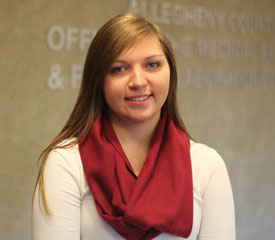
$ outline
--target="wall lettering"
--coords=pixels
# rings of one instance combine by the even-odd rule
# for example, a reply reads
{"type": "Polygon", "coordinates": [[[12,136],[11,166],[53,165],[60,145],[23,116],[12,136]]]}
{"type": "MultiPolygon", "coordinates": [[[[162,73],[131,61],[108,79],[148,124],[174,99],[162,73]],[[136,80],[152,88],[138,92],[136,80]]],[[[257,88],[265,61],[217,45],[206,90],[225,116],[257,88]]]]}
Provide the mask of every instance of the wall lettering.
{"type": "Polygon", "coordinates": [[[199,6],[193,6],[185,5],[179,2],[173,3],[167,1],[147,0],[129,0],[128,7],[128,11],[134,13],[152,17],[151,18],[159,24],[180,26],[186,28],[196,28],[210,30],[228,31],[234,33],[238,33],[255,34],[259,33],[271,35],[275,35],[275,18],[268,16],[254,16],[234,11],[227,12],[216,9],[211,9],[199,6]]]}
{"type": "Polygon", "coordinates": [[[49,48],[53,51],[60,51],[65,49],[65,50],[69,52],[72,51],[73,47],[76,46],[79,51],[80,52],[84,52],[87,48],[96,33],[96,30],[92,29],[81,28],[71,27],[64,28],[60,26],[52,26],[49,30],[47,34],[47,43],[49,48]]]}
{"type": "MultiPolygon", "coordinates": [[[[156,0],[129,0],[128,5],[128,11],[134,13],[151,17],[154,21],[163,26],[173,26],[179,29],[178,33],[166,33],[178,58],[198,61],[198,67],[183,66],[184,69],[178,87],[275,87],[275,73],[274,69],[275,57],[275,45],[274,41],[275,33],[275,18],[268,16],[254,16],[235,11],[227,11],[183,4],[180,2],[172,2],[156,0]],[[199,29],[203,31],[192,35],[190,31],[184,32],[188,29],[199,29]],[[266,42],[258,38],[264,34],[271,41],[266,42]],[[219,60],[219,66],[210,63],[219,60]],[[244,64],[246,67],[239,68],[240,64],[244,64]],[[211,37],[208,35],[211,31],[211,37]]],[[[46,37],[48,48],[54,52],[59,52],[64,51],[68,53],[77,51],[80,54],[86,53],[88,46],[97,32],[97,29],[81,28],[69,26],[65,27],[58,25],[54,25],[49,28],[46,37]]],[[[67,87],[72,89],[76,88],[82,77],[83,66],[79,64],[73,64],[68,67],[62,67],[61,64],[55,63],[49,67],[49,76],[47,80],[47,85],[50,90],[61,90],[67,87]],[[69,76],[67,81],[64,76],[69,76]]]]}

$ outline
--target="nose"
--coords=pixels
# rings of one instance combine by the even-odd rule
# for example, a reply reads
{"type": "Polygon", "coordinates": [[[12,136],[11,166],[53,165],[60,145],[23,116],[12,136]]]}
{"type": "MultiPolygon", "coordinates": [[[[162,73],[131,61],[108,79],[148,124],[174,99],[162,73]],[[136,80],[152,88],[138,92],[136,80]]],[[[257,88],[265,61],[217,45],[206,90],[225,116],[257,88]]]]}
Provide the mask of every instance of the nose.
{"type": "Polygon", "coordinates": [[[136,67],[132,69],[132,72],[129,81],[129,87],[134,88],[141,88],[147,85],[147,79],[146,79],[144,70],[140,67],[136,67]]]}

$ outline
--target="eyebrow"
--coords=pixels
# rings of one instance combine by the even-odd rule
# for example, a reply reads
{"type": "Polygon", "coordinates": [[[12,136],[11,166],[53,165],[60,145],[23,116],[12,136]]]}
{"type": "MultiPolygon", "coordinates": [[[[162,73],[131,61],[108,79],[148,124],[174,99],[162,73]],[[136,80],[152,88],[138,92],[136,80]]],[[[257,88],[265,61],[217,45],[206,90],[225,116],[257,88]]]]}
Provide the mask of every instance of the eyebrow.
{"type": "Polygon", "coordinates": [[[145,58],[146,60],[149,59],[156,57],[165,57],[165,55],[163,54],[156,54],[145,58]]]}
{"type": "MultiPolygon", "coordinates": [[[[154,54],[156,55],[152,55],[145,58],[145,60],[147,60],[151,59],[155,57],[165,57],[165,55],[163,54],[154,54]]],[[[113,62],[114,63],[116,62],[121,63],[126,63],[126,61],[118,59],[113,62]]]]}

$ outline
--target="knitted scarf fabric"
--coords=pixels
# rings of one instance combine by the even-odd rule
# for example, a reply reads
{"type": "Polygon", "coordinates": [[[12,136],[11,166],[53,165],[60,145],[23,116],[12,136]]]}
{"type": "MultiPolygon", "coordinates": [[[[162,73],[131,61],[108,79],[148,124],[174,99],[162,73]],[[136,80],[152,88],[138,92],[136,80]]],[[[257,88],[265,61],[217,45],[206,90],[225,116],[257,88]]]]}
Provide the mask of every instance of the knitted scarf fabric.
{"type": "Polygon", "coordinates": [[[94,122],[91,127],[91,131],[83,141],[79,143],[79,149],[85,175],[99,214],[112,228],[124,238],[128,240],[145,240],[152,239],[161,233],[164,232],[186,238],[190,235],[192,229],[193,219],[193,192],[192,173],[190,155],[190,142],[184,131],[177,127],[167,113],[163,112],[153,137],[151,147],[143,166],[137,178],[122,148],[111,124],[107,117],[99,116],[94,122]]]}

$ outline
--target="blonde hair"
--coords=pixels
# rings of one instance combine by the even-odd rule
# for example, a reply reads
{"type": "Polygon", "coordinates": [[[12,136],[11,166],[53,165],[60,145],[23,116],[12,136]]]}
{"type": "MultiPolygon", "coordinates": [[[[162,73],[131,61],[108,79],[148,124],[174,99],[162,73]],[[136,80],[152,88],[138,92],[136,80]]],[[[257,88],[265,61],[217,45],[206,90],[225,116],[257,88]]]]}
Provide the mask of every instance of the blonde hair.
{"type": "Polygon", "coordinates": [[[61,147],[68,147],[78,143],[87,135],[93,122],[96,118],[98,114],[107,110],[107,106],[103,96],[103,81],[112,63],[126,47],[130,47],[136,40],[153,33],[157,36],[159,41],[168,61],[170,69],[170,84],[168,96],[163,107],[171,116],[176,124],[185,131],[187,135],[191,138],[187,132],[178,110],[176,94],[177,88],[177,72],[174,53],[170,44],[167,38],[159,26],[154,23],[151,19],[127,13],[115,17],[102,26],[94,38],[89,48],[86,58],[80,90],[76,103],[70,116],[61,132],[57,135],[48,147],[44,150],[40,156],[41,163],[36,185],[39,189],[39,203],[41,196],[46,213],[51,214],[50,209],[47,204],[44,181],[44,169],[49,153],[54,149],[61,147]],[[58,146],[63,140],[72,138],[76,139],[65,146],[58,146]]]}

